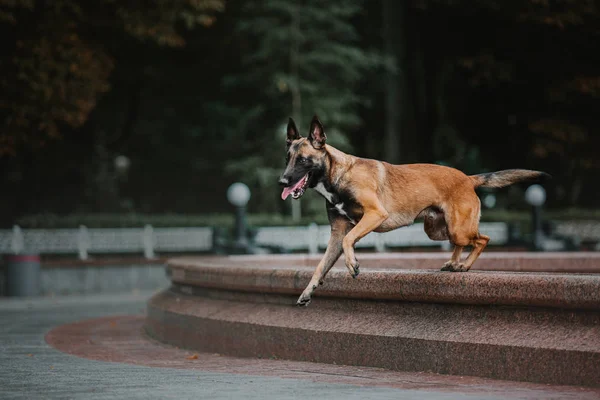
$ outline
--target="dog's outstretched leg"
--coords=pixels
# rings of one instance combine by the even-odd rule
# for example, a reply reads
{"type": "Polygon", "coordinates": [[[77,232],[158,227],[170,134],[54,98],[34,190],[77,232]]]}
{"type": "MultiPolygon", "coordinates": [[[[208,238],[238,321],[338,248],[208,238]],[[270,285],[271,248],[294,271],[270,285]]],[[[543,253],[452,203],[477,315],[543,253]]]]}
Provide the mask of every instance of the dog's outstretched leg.
{"type": "Polygon", "coordinates": [[[319,263],[309,283],[297,301],[297,306],[306,306],[310,303],[312,294],[317,287],[324,282],[323,280],[328,272],[338,259],[342,252],[342,242],[344,237],[351,228],[352,226],[348,220],[342,217],[337,217],[335,218],[330,218],[331,226],[331,234],[326,251],[322,259],[319,263]]]}
{"type": "Polygon", "coordinates": [[[378,207],[367,210],[359,222],[343,239],[343,249],[345,256],[345,264],[353,278],[357,277],[359,273],[359,265],[354,253],[354,246],[357,241],[381,225],[381,223],[387,219],[388,213],[382,207],[378,207]]]}

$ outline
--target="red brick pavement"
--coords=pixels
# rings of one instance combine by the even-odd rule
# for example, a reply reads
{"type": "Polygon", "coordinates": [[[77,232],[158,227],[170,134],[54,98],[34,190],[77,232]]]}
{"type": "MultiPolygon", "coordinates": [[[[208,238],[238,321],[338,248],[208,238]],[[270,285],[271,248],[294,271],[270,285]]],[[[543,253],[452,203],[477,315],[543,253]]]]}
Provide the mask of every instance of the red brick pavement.
{"type": "Polygon", "coordinates": [[[167,346],[152,340],[145,336],[142,331],[144,316],[114,316],[82,321],[57,327],[50,331],[46,336],[47,343],[60,351],[84,358],[101,361],[125,363],[135,365],[196,370],[210,372],[302,379],[318,382],[336,383],[362,386],[385,387],[404,389],[441,391],[453,393],[497,395],[512,398],[528,399],[533,398],[600,399],[600,389],[565,386],[554,386],[462,376],[453,376],[424,373],[389,371],[377,368],[358,367],[267,359],[248,359],[228,357],[217,354],[194,353],[186,350],[167,346]]]}

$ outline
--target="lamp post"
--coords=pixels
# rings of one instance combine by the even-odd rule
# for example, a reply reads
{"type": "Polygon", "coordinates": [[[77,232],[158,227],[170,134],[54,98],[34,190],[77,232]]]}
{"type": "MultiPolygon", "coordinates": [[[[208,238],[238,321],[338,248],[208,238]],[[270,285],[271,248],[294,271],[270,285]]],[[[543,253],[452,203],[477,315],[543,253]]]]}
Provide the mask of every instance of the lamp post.
{"type": "Polygon", "coordinates": [[[532,217],[533,239],[533,248],[537,251],[542,250],[543,232],[542,228],[541,211],[546,199],[546,191],[541,185],[535,184],[528,187],[525,193],[525,199],[528,204],[532,206],[532,217]]]}
{"type": "Polygon", "coordinates": [[[236,207],[235,220],[235,230],[234,249],[243,250],[248,248],[248,241],[246,233],[247,228],[246,223],[246,206],[251,196],[248,186],[243,183],[237,182],[230,186],[227,191],[227,199],[232,205],[236,207]]]}
{"type": "Polygon", "coordinates": [[[114,160],[114,165],[118,175],[122,178],[126,177],[127,174],[131,163],[130,159],[126,156],[122,155],[118,155],[114,160]]]}
{"type": "Polygon", "coordinates": [[[113,159],[114,169],[116,173],[113,179],[111,179],[111,185],[112,193],[115,197],[115,201],[121,209],[127,209],[131,210],[133,207],[133,203],[130,199],[122,197],[124,184],[128,181],[128,175],[132,161],[126,155],[118,155],[113,159]]]}

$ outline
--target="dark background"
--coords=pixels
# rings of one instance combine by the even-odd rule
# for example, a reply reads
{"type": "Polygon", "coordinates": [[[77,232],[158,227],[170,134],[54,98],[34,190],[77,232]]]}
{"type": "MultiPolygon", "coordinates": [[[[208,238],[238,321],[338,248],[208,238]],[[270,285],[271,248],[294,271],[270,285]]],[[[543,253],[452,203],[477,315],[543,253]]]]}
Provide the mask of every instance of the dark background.
{"type": "MultiPolygon", "coordinates": [[[[0,0],[0,185],[0,223],[5,227],[50,215],[210,214],[231,211],[224,194],[231,182],[244,181],[253,192],[248,211],[276,216],[289,215],[290,200],[281,202],[276,180],[284,165],[285,122],[292,115],[305,135],[312,114],[319,114],[332,145],[356,155],[397,163],[430,162],[453,166],[471,174],[509,168],[537,169],[550,173],[554,179],[546,185],[548,209],[593,216],[598,207],[599,137],[600,62],[598,49],[600,6],[597,1],[577,0],[464,1],[460,0],[372,0],[368,1],[202,0],[115,2],[111,0],[0,0]],[[129,166],[119,170],[116,161],[126,157],[129,166]]],[[[524,210],[523,185],[496,191],[498,210],[524,210]]],[[[325,214],[322,200],[313,192],[302,198],[302,215],[320,219],[325,214]]]]}

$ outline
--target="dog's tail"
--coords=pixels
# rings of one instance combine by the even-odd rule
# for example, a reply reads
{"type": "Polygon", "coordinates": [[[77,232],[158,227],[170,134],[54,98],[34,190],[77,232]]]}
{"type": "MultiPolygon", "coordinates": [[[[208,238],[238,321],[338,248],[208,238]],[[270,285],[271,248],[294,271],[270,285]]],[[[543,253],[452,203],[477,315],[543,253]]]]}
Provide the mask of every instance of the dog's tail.
{"type": "Polygon", "coordinates": [[[520,169],[511,169],[509,170],[505,170],[494,172],[475,175],[470,176],[473,182],[475,187],[501,188],[519,182],[540,182],[551,178],[551,176],[545,172],[520,169]]]}

